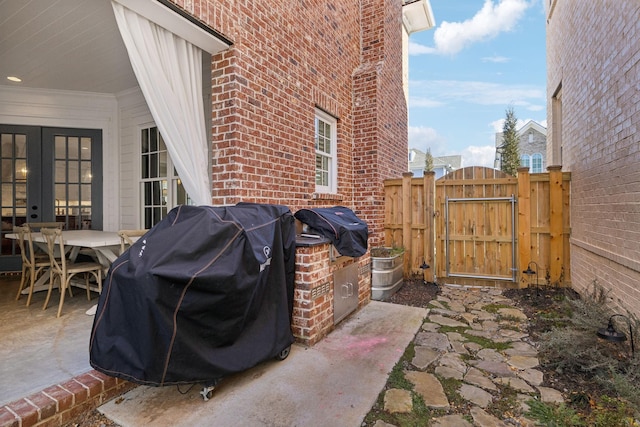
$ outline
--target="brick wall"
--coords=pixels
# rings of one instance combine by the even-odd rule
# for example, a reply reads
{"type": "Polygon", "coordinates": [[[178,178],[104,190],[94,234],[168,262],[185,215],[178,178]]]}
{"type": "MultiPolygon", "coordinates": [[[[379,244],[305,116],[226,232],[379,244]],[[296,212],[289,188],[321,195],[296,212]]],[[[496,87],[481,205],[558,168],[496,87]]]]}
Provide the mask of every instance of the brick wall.
{"type": "Polygon", "coordinates": [[[93,370],[62,383],[53,385],[43,390],[0,407],[0,427],[43,427],[69,425],[84,413],[89,412],[106,402],[137,386],[135,384],[116,378],[110,377],[93,370]]]}
{"type": "Polygon", "coordinates": [[[292,331],[297,341],[306,345],[314,345],[334,329],[334,306],[335,284],[333,280],[333,274],[338,270],[346,267],[354,263],[358,263],[358,308],[370,302],[371,275],[370,270],[370,259],[368,255],[355,259],[347,257],[338,258],[333,262],[330,257],[329,243],[305,247],[298,247],[296,252],[296,282],[292,323],[292,331]]]}
{"type": "Polygon", "coordinates": [[[401,2],[392,0],[334,1],[317,1],[221,2],[213,0],[187,1],[177,0],[176,4],[210,25],[234,43],[231,49],[212,58],[212,158],[213,204],[230,204],[245,201],[285,204],[294,211],[301,207],[343,205],[351,208],[370,224],[372,242],[381,241],[383,208],[382,179],[398,176],[407,169],[407,108],[402,86],[401,2]],[[315,195],[314,113],[317,106],[338,119],[338,184],[337,195],[315,195]]]}
{"type": "Polygon", "coordinates": [[[628,310],[640,317],[640,180],[640,95],[640,9],[636,2],[609,0],[586,2],[578,0],[552,1],[547,27],[547,68],[549,144],[561,145],[563,170],[571,171],[571,258],[573,287],[584,292],[596,281],[610,291],[611,302],[621,310],[628,310]],[[561,93],[561,126],[557,108],[554,118],[552,97],[561,93]],[[556,136],[554,125],[561,129],[561,136],[556,136]]]}

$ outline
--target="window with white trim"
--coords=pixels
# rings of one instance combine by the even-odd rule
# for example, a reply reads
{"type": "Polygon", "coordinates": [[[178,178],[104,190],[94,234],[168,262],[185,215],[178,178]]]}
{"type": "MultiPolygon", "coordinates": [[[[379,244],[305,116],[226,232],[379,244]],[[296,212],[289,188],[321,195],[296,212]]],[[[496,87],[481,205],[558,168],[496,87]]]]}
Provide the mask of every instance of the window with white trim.
{"type": "Polygon", "coordinates": [[[543,158],[542,154],[538,153],[536,153],[532,155],[531,169],[532,173],[542,173],[543,171],[543,158]]]}
{"type": "Polygon", "coordinates": [[[323,193],[335,193],[337,188],[336,181],[337,160],[336,151],[336,126],[337,122],[336,118],[316,109],[315,120],[315,153],[316,165],[315,172],[316,192],[323,193]]]}
{"type": "Polygon", "coordinates": [[[520,160],[521,158],[520,165],[521,167],[525,167],[529,168],[531,167],[530,160],[530,156],[525,154],[523,155],[521,155],[520,160]]]}
{"type": "Polygon", "coordinates": [[[141,129],[141,178],[142,228],[151,228],[165,217],[170,209],[181,204],[190,204],[191,202],[186,193],[169,157],[166,146],[160,133],[156,127],[141,129]]]}

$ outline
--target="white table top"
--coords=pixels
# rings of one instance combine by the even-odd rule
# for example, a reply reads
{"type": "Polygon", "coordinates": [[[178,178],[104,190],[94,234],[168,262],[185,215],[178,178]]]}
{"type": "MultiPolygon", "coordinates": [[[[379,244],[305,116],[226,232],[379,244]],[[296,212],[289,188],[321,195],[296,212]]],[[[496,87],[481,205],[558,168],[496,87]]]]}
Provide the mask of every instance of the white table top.
{"type": "MultiPolygon", "coordinates": [[[[65,245],[93,248],[120,245],[120,238],[117,232],[112,232],[96,230],[62,230],[62,236],[65,245]]],[[[37,232],[32,232],[32,240],[35,242],[46,242],[41,233],[37,232]]],[[[15,240],[18,236],[12,233],[4,236],[15,240]]]]}

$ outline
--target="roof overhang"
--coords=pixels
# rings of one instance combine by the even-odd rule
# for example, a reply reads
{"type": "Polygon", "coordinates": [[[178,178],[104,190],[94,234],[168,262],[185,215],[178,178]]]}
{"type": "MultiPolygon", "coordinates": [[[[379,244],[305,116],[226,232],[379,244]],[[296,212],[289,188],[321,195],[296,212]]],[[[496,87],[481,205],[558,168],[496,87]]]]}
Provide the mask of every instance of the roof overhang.
{"type": "Polygon", "coordinates": [[[402,7],[402,15],[404,27],[409,35],[413,33],[430,29],[435,26],[435,20],[429,0],[407,0],[402,7]]]}
{"type": "Polygon", "coordinates": [[[212,54],[216,54],[227,49],[232,45],[231,41],[196,19],[169,1],[165,0],[113,0],[118,3],[142,16],[203,50],[212,54]]]}

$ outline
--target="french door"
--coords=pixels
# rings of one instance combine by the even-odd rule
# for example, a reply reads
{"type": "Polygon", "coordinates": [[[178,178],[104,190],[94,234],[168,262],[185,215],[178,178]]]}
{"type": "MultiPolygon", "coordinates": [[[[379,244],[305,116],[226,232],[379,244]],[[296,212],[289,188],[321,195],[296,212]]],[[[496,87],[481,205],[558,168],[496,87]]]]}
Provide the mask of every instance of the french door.
{"type": "Polygon", "coordinates": [[[0,208],[2,216],[2,243],[0,251],[0,271],[14,271],[20,269],[20,259],[17,244],[4,236],[13,232],[13,226],[29,222],[47,222],[52,221],[65,222],[65,229],[102,229],[102,139],[101,130],[60,128],[31,126],[0,125],[0,208]]]}

